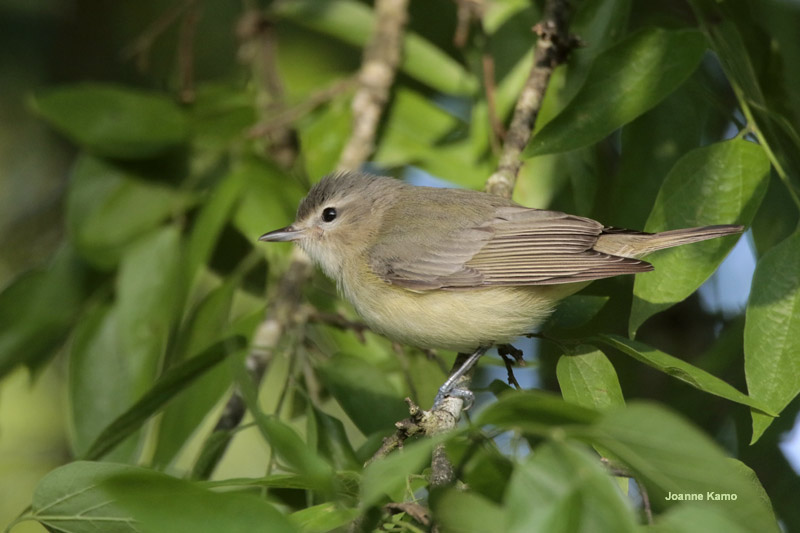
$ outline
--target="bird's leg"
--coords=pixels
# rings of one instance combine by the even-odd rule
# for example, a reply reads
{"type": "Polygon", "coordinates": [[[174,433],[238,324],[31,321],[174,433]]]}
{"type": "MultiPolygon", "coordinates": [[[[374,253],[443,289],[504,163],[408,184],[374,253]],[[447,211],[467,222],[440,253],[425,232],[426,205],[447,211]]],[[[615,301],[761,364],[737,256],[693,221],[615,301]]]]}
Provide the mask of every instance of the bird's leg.
{"type": "Polygon", "coordinates": [[[455,397],[462,398],[467,405],[464,409],[468,409],[472,404],[474,400],[474,395],[470,390],[457,388],[458,381],[473,368],[481,356],[487,351],[489,347],[480,347],[466,359],[456,371],[452,373],[439,389],[433,404],[435,410],[446,397],[455,397]]]}

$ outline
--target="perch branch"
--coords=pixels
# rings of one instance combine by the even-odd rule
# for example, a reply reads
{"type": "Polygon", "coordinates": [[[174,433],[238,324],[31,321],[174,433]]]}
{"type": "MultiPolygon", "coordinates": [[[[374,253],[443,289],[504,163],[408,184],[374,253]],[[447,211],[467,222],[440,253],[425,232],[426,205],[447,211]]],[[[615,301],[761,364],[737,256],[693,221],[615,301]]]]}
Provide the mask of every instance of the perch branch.
{"type": "Polygon", "coordinates": [[[568,29],[569,4],[567,0],[547,0],[543,20],[533,27],[538,37],[534,54],[534,63],[526,83],[517,101],[511,124],[505,139],[497,170],[487,181],[486,191],[498,195],[511,198],[521,164],[520,155],[530,139],[551,76],[556,67],[565,62],[571,50],[577,45],[578,41],[569,35],[568,29]]]}
{"type": "MultiPolygon", "coordinates": [[[[511,198],[521,163],[519,157],[530,137],[552,72],[556,66],[565,61],[573,42],[567,31],[569,6],[567,0],[547,0],[544,19],[534,28],[539,36],[534,54],[534,66],[518,100],[509,132],[506,136],[497,172],[492,175],[487,182],[486,191],[511,198]]],[[[437,408],[430,411],[425,428],[426,435],[432,435],[452,430],[458,423],[463,406],[463,399],[459,397],[447,397],[437,408]]],[[[453,483],[453,468],[445,454],[443,443],[434,449],[432,461],[431,486],[453,483]]],[[[456,389],[469,390],[473,370],[460,377],[456,389]]],[[[458,354],[451,373],[455,372],[467,358],[468,354],[458,354]]]]}

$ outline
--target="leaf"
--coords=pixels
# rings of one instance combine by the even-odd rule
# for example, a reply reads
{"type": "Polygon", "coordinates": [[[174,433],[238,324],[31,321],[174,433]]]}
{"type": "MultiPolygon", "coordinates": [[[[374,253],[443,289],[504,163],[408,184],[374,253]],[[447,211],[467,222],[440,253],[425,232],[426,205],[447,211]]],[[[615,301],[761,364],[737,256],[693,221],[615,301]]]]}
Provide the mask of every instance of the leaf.
{"type": "Polygon", "coordinates": [[[493,533],[498,531],[498,526],[504,522],[504,508],[473,492],[467,492],[455,489],[447,489],[443,493],[433,498],[432,502],[437,524],[441,524],[444,531],[464,533],[493,533]]]}
{"type": "MultiPolygon", "coordinates": [[[[166,407],[160,421],[156,446],[151,464],[156,467],[166,467],[175,456],[223,394],[231,386],[233,378],[227,365],[210,370],[195,381],[166,407]]],[[[200,357],[202,352],[226,334],[226,328],[236,286],[240,280],[231,278],[208,294],[191,313],[177,351],[180,362],[187,363],[191,358],[200,357]]]]}
{"type": "Polygon", "coordinates": [[[0,379],[22,363],[34,371],[56,353],[78,318],[88,292],[86,269],[69,246],[64,246],[55,255],[47,269],[32,270],[18,277],[0,293],[0,379]]]}
{"type": "Polygon", "coordinates": [[[242,368],[237,380],[248,410],[254,418],[257,427],[278,458],[289,469],[306,477],[316,489],[329,494],[333,493],[333,471],[330,465],[321,457],[317,455],[292,427],[280,420],[274,415],[266,415],[259,406],[257,392],[251,378],[242,368]]]}
{"type": "Polygon", "coordinates": [[[515,429],[540,434],[549,434],[553,427],[568,425],[582,425],[591,423],[599,416],[596,411],[565,402],[554,395],[540,391],[525,391],[503,394],[497,401],[491,404],[479,414],[475,423],[477,426],[492,425],[507,429],[515,429]]]}
{"type": "Polygon", "coordinates": [[[504,520],[505,524],[504,531],[513,532],[546,531],[550,532],[597,531],[633,532],[637,530],[636,521],[625,497],[595,455],[576,443],[549,442],[536,448],[525,463],[515,469],[506,494],[504,520]]]}
{"type": "Polygon", "coordinates": [[[262,158],[246,157],[237,162],[227,180],[240,181],[244,192],[234,218],[235,225],[251,242],[256,243],[258,237],[264,233],[287,225],[293,221],[296,208],[304,193],[298,182],[277,167],[262,158]]]}
{"type": "Polygon", "coordinates": [[[238,493],[218,493],[201,488],[190,482],[143,469],[137,469],[111,476],[103,481],[100,488],[106,498],[114,500],[142,527],[143,533],[216,533],[221,532],[232,533],[243,532],[288,533],[296,531],[285,516],[269,503],[253,495],[238,493]]]}
{"type": "Polygon", "coordinates": [[[234,337],[216,343],[202,353],[165,372],[148,392],[143,395],[135,404],[106,427],[88,449],[83,458],[87,460],[97,460],[104,456],[137,430],[169,401],[206,372],[221,362],[233,352],[243,349],[247,342],[241,337],[234,337]]]}
{"type": "Polygon", "coordinates": [[[191,285],[200,267],[208,262],[223,228],[231,215],[244,190],[244,181],[228,175],[214,188],[207,201],[202,207],[193,226],[187,246],[187,254],[185,275],[187,285],[191,285]]]}
{"type": "Polygon", "coordinates": [[[332,502],[327,502],[296,511],[289,516],[289,520],[297,529],[300,533],[325,533],[336,530],[346,525],[358,517],[359,513],[357,509],[344,508],[332,502]]]}
{"type": "MultiPolygon", "coordinates": [[[[749,394],[776,413],[780,413],[800,391],[800,269],[800,230],[767,252],[758,262],[747,307],[744,336],[745,370],[749,394]]],[[[753,412],[753,442],[757,441],[772,421],[772,418],[761,413],[753,412]]]]}
{"type": "Polygon", "coordinates": [[[727,383],[703,370],[675,357],[650,347],[640,342],[632,340],[613,334],[602,334],[590,340],[593,343],[598,342],[616,349],[629,356],[688,384],[697,389],[759,410],[768,414],[772,412],[768,407],[762,402],[739,391],[727,383]]]}
{"type": "Polygon", "coordinates": [[[121,505],[119,501],[109,499],[107,494],[101,489],[101,483],[111,477],[123,473],[143,470],[138,467],[120,464],[77,461],[60,467],[50,472],[37,484],[32,501],[31,517],[50,530],[65,533],[96,533],[101,530],[105,533],[141,533],[139,526],[130,512],[121,505]]]}
{"type": "MultiPolygon", "coordinates": [[[[366,5],[350,0],[335,0],[323,2],[312,0],[295,0],[291,2],[282,2],[273,6],[276,14],[319,32],[326,34],[358,47],[363,47],[369,40],[375,25],[373,12],[366,5]]],[[[478,85],[474,77],[458,63],[441,50],[414,32],[406,31],[404,36],[403,53],[400,68],[403,72],[438,91],[445,93],[465,96],[473,93],[478,85]]]]}
{"type": "Polygon", "coordinates": [[[699,65],[706,47],[702,34],[693,30],[680,30],[670,31],[657,28],[651,28],[637,32],[599,54],[592,65],[585,82],[574,98],[563,111],[534,136],[523,154],[528,157],[576,149],[596,142],[653,107],[683,83],[699,65]]]}
{"type": "Polygon", "coordinates": [[[580,345],[569,355],[562,355],[558,361],[556,371],[559,384],[564,400],[586,407],[602,410],[611,407],[624,405],[624,400],[615,368],[602,351],[586,345],[580,345]]]}
{"type": "Polygon", "coordinates": [[[405,445],[400,449],[387,456],[368,464],[364,470],[362,479],[360,504],[362,511],[379,503],[388,495],[394,495],[406,487],[407,479],[410,475],[419,473],[430,461],[433,448],[447,438],[452,437],[455,433],[447,433],[420,439],[405,445]]]}
{"type": "Polygon", "coordinates": [[[71,241],[82,256],[88,261],[99,268],[110,269],[118,263],[125,249],[138,238],[156,227],[187,203],[184,195],[171,188],[143,179],[131,171],[104,160],[88,156],[80,156],[73,169],[66,202],[67,229],[71,241]]]}
{"type": "Polygon", "coordinates": [[[343,354],[337,354],[317,368],[323,383],[357,427],[366,435],[379,431],[386,432],[392,430],[394,422],[405,418],[408,414],[407,409],[400,396],[388,380],[385,374],[376,367],[357,357],[343,354]]]}
{"type": "Polygon", "coordinates": [[[308,418],[316,423],[317,431],[317,451],[328,460],[338,470],[360,470],[361,465],[348,438],[342,421],[309,404],[309,413],[308,418]]]}
{"type": "Polygon", "coordinates": [[[591,442],[609,451],[632,471],[646,487],[654,511],[681,504],[665,498],[670,494],[697,494],[702,495],[704,504],[733,518],[749,531],[779,532],[778,525],[763,489],[752,471],[740,462],[727,458],[724,452],[706,435],[670,411],[657,405],[642,403],[631,403],[625,408],[617,408],[609,411],[585,434],[591,442]],[[714,495],[730,495],[727,500],[713,500],[714,495]]]}
{"type": "Polygon", "coordinates": [[[127,159],[139,159],[153,157],[186,141],[188,134],[187,122],[183,112],[169,99],[158,93],[147,92],[109,84],[83,83],[48,90],[36,95],[32,102],[34,110],[73,142],[97,155],[127,159]]]}
{"type": "Polygon", "coordinates": [[[554,329],[568,329],[580,327],[588,322],[595,317],[609,300],[609,296],[601,296],[576,294],[570,296],[559,302],[555,311],[550,317],[542,329],[546,331],[554,329]]]}
{"type": "Polygon", "coordinates": [[[672,507],[658,517],[655,523],[647,529],[653,533],[694,533],[698,531],[736,533],[748,533],[748,529],[724,511],[699,503],[686,502],[672,507]]]}
{"type": "MultiPolygon", "coordinates": [[[[124,412],[149,389],[155,377],[158,363],[163,357],[172,322],[176,317],[176,297],[179,269],[179,235],[176,228],[167,227],[139,240],[123,257],[117,279],[117,300],[112,308],[101,308],[78,326],[70,355],[70,396],[74,426],[74,445],[77,456],[83,455],[102,429],[124,412]]],[[[135,440],[111,456],[117,460],[129,460],[135,449],[135,440]]]]}
{"type": "MultiPolygon", "coordinates": [[[[706,225],[735,223],[747,225],[751,222],[766,191],[769,162],[760,146],[742,140],[730,140],[694,150],[678,161],[665,179],[645,227],[645,231],[652,232],[706,225]]],[[[631,337],[646,319],[684,299],[697,289],[713,272],[736,243],[735,236],[661,250],[646,259],[654,265],[655,272],[637,275],[634,284],[634,296],[629,323],[629,333],[631,337]]]]}

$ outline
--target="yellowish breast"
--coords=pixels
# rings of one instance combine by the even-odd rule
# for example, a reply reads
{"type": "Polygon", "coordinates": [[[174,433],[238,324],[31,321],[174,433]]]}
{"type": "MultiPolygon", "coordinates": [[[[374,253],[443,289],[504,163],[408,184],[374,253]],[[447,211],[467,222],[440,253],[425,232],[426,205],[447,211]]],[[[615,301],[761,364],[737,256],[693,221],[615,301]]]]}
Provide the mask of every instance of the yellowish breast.
{"type": "Polygon", "coordinates": [[[493,287],[459,290],[412,291],[388,284],[366,268],[346,268],[340,287],[371,329],[399,342],[422,348],[434,348],[470,352],[481,346],[510,342],[514,338],[531,332],[547,318],[558,300],[582,288],[585,283],[541,286],[493,287]]]}

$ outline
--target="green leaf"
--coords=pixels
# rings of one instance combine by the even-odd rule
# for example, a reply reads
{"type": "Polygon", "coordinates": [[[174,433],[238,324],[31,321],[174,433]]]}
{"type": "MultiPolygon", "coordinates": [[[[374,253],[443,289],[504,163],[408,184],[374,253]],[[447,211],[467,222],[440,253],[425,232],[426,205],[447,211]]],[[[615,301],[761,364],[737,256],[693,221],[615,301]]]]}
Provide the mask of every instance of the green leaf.
{"type": "MultiPolygon", "coordinates": [[[[210,370],[191,384],[165,409],[160,421],[156,447],[151,464],[156,467],[165,467],[174,457],[227,389],[231,386],[233,377],[227,365],[210,370]]],[[[236,280],[232,278],[209,293],[192,312],[184,332],[185,337],[181,341],[178,350],[179,360],[185,363],[193,358],[202,356],[201,351],[205,350],[225,334],[236,285],[236,280]]]]}
{"type": "Polygon", "coordinates": [[[237,380],[248,410],[255,419],[256,425],[264,438],[269,444],[280,461],[288,468],[295,472],[307,477],[315,488],[329,494],[333,492],[333,469],[323,458],[317,455],[293,428],[280,420],[274,415],[267,415],[261,410],[258,400],[257,392],[249,375],[242,370],[237,380]]]}
{"type": "Polygon", "coordinates": [[[590,340],[593,343],[598,342],[616,349],[629,356],[688,384],[697,389],[759,410],[768,414],[772,412],[764,402],[746,395],[720,379],[697,367],[680,359],[650,347],[640,342],[632,340],[613,334],[602,334],[590,340]]]}
{"type": "Polygon", "coordinates": [[[395,496],[406,487],[407,478],[411,475],[420,473],[424,467],[430,463],[431,455],[433,448],[447,438],[452,437],[455,433],[450,433],[446,435],[439,435],[416,440],[410,444],[406,444],[400,449],[385,457],[370,463],[364,470],[362,479],[360,504],[362,509],[366,509],[381,502],[387,495],[395,496]]]}
{"type": "MultiPolygon", "coordinates": [[[[748,225],[752,220],[765,193],[768,180],[769,162],[760,146],[743,140],[730,140],[694,150],[679,160],[670,172],[660,190],[653,209],[645,226],[645,231],[652,232],[706,225],[733,223],[748,225]]],[[[629,323],[629,330],[631,337],[647,318],[683,300],[698,288],[713,272],[736,243],[738,237],[729,237],[661,250],[646,259],[654,265],[655,272],[637,275],[634,284],[634,296],[629,323]]]]}
{"type": "Polygon", "coordinates": [[[360,470],[361,465],[348,438],[342,421],[309,404],[309,413],[308,418],[316,423],[317,431],[317,450],[323,456],[338,470],[360,470]]]}
{"type": "Polygon", "coordinates": [[[491,404],[479,414],[475,423],[479,426],[492,425],[507,429],[515,429],[540,434],[549,434],[554,427],[566,425],[582,425],[591,423],[599,416],[596,411],[568,403],[552,394],[539,391],[525,391],[503,394],[497,401],[491,404]]]}
{"type": "Polygon", "coordinates": [[[290,522],[295,526],[300,533],[325,533],[336,530],[346,525],[358,517],[359,513],[357,509],[344,508],[332,502],[325,503],[313,506],[292,513],[289,517],[290,522]]]}
{"type": "MultiPolygon", "coordinates": [[[[100,308],[78,326],[70,357],[70,399],[75,427],[74,444],[77,455],[83,455],[102,429],[124,412],[149,389],[155,377],[158,363],[164,354],[172,322],[176,317],[176,293],[178,285],[180,244],[177,228],[167,227],[139,240],[123,257],[117,279],[117,299],[112,309],[100,308]]],[[[118,460],[129,460],[135,448],[135,439],[111,456],[118,460]]]]}
{"type": "Polygon", "coordinates": [[[89,156],[81,156],[73,168],[66,204],[67,229],[71,240],[80,254],[95,266],[108,270],[116,265],[127,247],[138,238],[159,225],[172,214],[180,210],[186,203],[185,196],[173,189],[144,179],[133,172],[107,161],[89,156]]]}
{"type": "Polygon", "coordinates": [[[778,532],[779,528],[763,489],[752,471],[740,462],[727,458],[724,452],[706,435],[676,415],[661,406],[632,402],[628,407],[610,410],[586,434],[587,439],[609,451],[632,471],[647,488],[650,501],[655,511],[681,503],[667,498],[669,493],[699,495],[703,498],[704,505],[717,509],[741,524],[749,531],[778,532]],[[714,500],[715,495],[728,495],[725,500],[714,500]]]}
{"type": "Polygon", "coordinates": [[[658,533],[694,533],[699,531],[710,532],[743,533],[748,533],[749,529],[721,509],[710,507],[701,503],[686,502],[672,507],[664,513],[658,516],[655,523],[648,528],[647,532],[658,533]]]}
{"type": "Polygon", "coordinates": [[[528,157],[571,150],[594,143],[653,107],[683,83],[699,65],[706,47],[705,40],[701,33],[693,30],[670,31],[657,28],[652,28],[637,32],[598,55],[591,67],[584,84],[567,107],[534,136],[523,154],[528,157]]]}
{"type": "Polygon", "coordinates": [[[240,532],[291,533],[296,531],[285,516],[269,503],[253,495],[237,493],[219,493],[201,488],[190,482],[143,469],[138,469],[117,474],[106,479],[99,486],[106,498],[115,500],[141,527],[144,533],[197,533],[240,532]]]}
{"type": "MultiPolygon", "coordinates": [[[[312,0],[295,0],[291,2],[280,2],[274,6],[276,14],[319,32],[326,34],[358,47],[363,47],[369,40],[374,28],[374,15],[368,6],[351,0],[335,0],[323,2],[312,0]]],[[[458,95],[470,95],[477,89],[477,81],[464,67],[450,57],[444,52],[417,34],[407,30],[404,37],[402,61],[399,68],[408,75],[440,92],[458,95]]]]}
{"type": "MultiPolygon", "coordinates": [[[[779,414],[800,391],[800,269],[800,230],[767,252],[759,261],[754,275],[750,298],[747,307],[744,337],[745,369],[749,394],[779,414]]],[[[760,437],[772,421],[772,418],[761,413],[753,412],[753,443],[760,437]]]]}
{"type": "Polygon", "coordinates": [[[595,455],[577,444],[550,442],[537,447],[526,462],[515,469],[506,494],[504,531],[515,532],[546,531],[550,532],[597,531],[633,532],[637,530],[636,521],[625,497],[595,455]]]}
{"type": "Polygon", "coordinates": [[[29,271],[16,279],[0,293],[0,379],[21,363],[35,370],[53,356],[66,338],[70,330],[77,320],[87,294],[86,270],[68,245],[57,252],[48,268],[29,271]]]}
{"type": "Polygon", "coordinates": [[[187,285],[191,285],[200,267],[209,260],[219,237],[235,206],[244,192],[244,181],[229,175],[223,179],[211,193],[207,201],[200,210],[191,232],[187,246],[186,272],[187,285]]]}
{"type": "Polygon", "coordinates": [[[504,517],[504,508],[475,493],[452,489],[448,489],[433,499],[432,503],[437,523],[441,524],[445,531],[464,533],[493,533],[498,531],[499,525],[503,523],[504,517]]]}
{"type": "Polygon", "coordinates": [[[585,324],[595,317],[609,300],[609,296],[601,296],[576,294],[568,297],[560,302],[554,313],[550,317],[543,328],[544,330],[577,328],[585,324]]]}
{"type": "Polygon", "coordinates": [[[47,90],[35,96],[32,103],[34,110],[73,142],[97,155],[127,159],[148,158],[159,154],[184,142],[188,135],[187,122],[183,112],[169,99],[160,94],[107,84],[84,83],[47,90]]]}
{"type": "Polygon", "coordinates": [[[122,473],[143,471],[143,469],[128,465],[77,461],[60,467],[50,472],[37,484],[32,501],[31,517],[50,530],[65,533],[97,533],[100,529],[105,533],[141,533],[140,528],[131,513],[121,505],[119,501],[111,500],[100,486],[105,480],[122,473]]]}
{"type": "Polygon", "coordinates": [[[233,181],[240,181],[244,192],[234,218],[235,225],[251,242],[256,243],[258,237],[264,233],[287,225],[293,221],[296,208],[304,194],[303,189],[293,177],[262,158],[246,157],[237,162],[232,172],[226,179],[233,181]]]}
{"type": "Polygon", "coordinates": [[[328,360],[326,364],[319,366],[318,370],[323,383],[357,427],[366,435],[379,431],[386,432],[392,429],[395,422],[408,416],[407,408],[401,397],[381,370],[360,358],[343,354],[337,354],[328,360]]]}
{"type": "Polygon", "coordinates": [[[611,407],[624,405],[624,400],[615,368],[602,351],[586,345],[582,345],[576,348],[571,355],[563,355],[559,358],[556,371],[559,384],[564,400],[586,407],[602,410],[611,407]]]}
{"type": "Polygon", "coordinates": [[[234,337],[216,343],[202,353],[165,372],[148,392],[143,395],[135,404],[106,427],[88,449],[83,458],[87,460],[97,460],[104,456],[137,430],[169,401],[206,372],[221,362],[232,353],[245,347],[247,342],[241,337],[234,337]]]}

